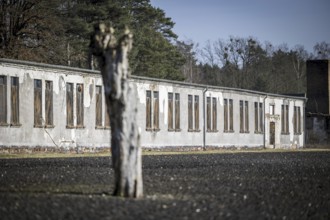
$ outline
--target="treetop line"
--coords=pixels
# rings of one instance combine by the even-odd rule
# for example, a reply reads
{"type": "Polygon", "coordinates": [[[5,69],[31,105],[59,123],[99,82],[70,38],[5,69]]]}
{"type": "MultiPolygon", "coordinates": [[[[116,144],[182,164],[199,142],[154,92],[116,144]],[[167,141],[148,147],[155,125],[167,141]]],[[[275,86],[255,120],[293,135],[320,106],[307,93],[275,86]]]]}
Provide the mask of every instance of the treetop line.
{"type": "MultiPolygon", "coordinates": [[[[330,47],[328,42],[320,42],[315,44],[314,53],[310,54],[301,46],[290,48],[284,44],[276,47],[270,43],[261,44],[255,37],[230,37],[226,40],[209,41],[202,47],[191,41],[182,42],[177,40],[177,36],[173,31],[174,23],[171,18],[167,17],[163,10],[152,6],[150,0],[128,1],[105,0],[99,1],[88,1],[56,0],[54,1],[2,1],[1,14],[9,16],[0,16],[0,23],[3,31],[0,32],[1,57],[83,68],[90,68],[94,66],[99,69],[97,62],[92,62],[92,57],[88,47],[94,24],[101,22],[110,22],[118,30],[123,30],[128,26],[134,35],[134,45],[130,54],[130,67],[133,75],[151,77],[172,80],[181,80],[193,83],[247,89],[279,94],[298,93],[306,93],[306,59],[329,59],[330,47]]],[[[122,31],[117,31],[114,35],[120,34],[122,31]]]]}

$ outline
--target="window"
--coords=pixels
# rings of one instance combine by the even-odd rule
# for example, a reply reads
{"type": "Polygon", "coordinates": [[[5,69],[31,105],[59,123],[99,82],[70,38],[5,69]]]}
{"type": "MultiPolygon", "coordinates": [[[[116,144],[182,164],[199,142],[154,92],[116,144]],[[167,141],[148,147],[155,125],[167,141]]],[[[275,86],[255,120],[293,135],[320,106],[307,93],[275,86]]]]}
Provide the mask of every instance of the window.
{"type": "Polygon", "coordinates": [[[207,97],[206,108],[207,117],[206,115],[207,119],[207,124],[206,122],[207,127],[207,131],[211,131],[211,97],[207,97]]]}
{"type": "Polygon", "coordinates": [[[192,95],[188,95],[188,131],[193,131],[193,97],[192,95]]]}
{"type": "Polygon", "coordinates": [[[264,122],[263,121],[263,103],[255,102],[255,108],[254,106],[255,110],[255,133],[263,133],[264,122]]]}
{"type": "Polygon", "coordinates": [[[5,76],[0,76],[0,125],[7,125],[7,77],[5,76]]]}
{"type": "Polygon", "coordinates": [[[77,84],[76,89],[76,113],[77,123],[77,127],[82,128],[84,127],[84,89],[83,84],[77,84]]]}
{"type": "Polygon", "coordinates": [[[152,91],[148,90],[146,92],[146,129],[152,129],[151,120],[151,92],[152,91]]]}
{"type": "Polygon", "coordinates": [[[217,131],[217,105],[216,98],[212,98],[212,131],[217,131]]]}
{"type": "Polygon", "coordinates": [[[159,130],[159,95],[158,91],[154,91],[153,94],[153,102],[154,106],[153,119],[153,126],[155,130],[159,130]]]}
{"type": "Polygon", "coordinates": [[[66,86],[66,104],[67,122],[67,128],[73,128],[74,124],[73,119],[73,84],[71,83],[67,83],[66,86]]]}
{"type": "Polygon", "coordinates": [[[245,132],[249,132],[249,112],[248,101],[245,101],[245,110],[244,108],[245,116],[245,132]]]}
{"type": "Polygon", "coordinates": [[[232,132],[234,131],[233,126],[233,100],[231,99],[224,99],[224,132],[232,132]]]}
{"type": "Polygon", "coordinates": [[[42,81],[38,79],[35,79],[34,82],[34,127],[42,127],[42,81]]]}
{"type": "Polygon", "coordinates": [[[240,100],[240,132],[243,133],[248,133],[249,131],[249,116],[248,101],[246,101],[240,100]]]}
{"type": "Polygon", "coordinates": [[[171,131],[174,129],[173,122],[173,93],[168,93],[168,130],[171,131]]]}
{"type": "MultiPolygon", "coordinates": [[[[96,86],[96,93],[95,97],[96,101],[95,111],[96,117],[96,128],[101,128],[102,126],[102,86],[96,86]]],[[[104,113],[107,114],[107,113],[108,112],[104,113]]]]}
{"type": "Polygon", "coordinates": [[[289,105],[286,104],[281,106],[281,130],[282,134],[289,134],[289,105]]]}
{"type": "Polygon", "coordinates": [[[48,127],[52,127],[53,125],[53,82],[51,81],[45,81],[46,86],[45,87],[45,126],[48,127]]]}
{"type": "Polygon", "coordinates": [[[234,131],[233,126],[233,100],[231,99],[229,99],[229,119],[230,125],[229,123],[230,127],[230,131],[234,132],[232,131],[234,131]]]}
{"type": "Polygon", "coordinates": [[[194,110],[195,116],[194,120],[195,118],[195,131],[199,131],[199,96],[197,95],[195,95],[194,110]]]}
{"type": "Polygon", "coordinates": [[[191,132],[198,132],[199,130],[199,97],[198,95],[192,96],[194,95],[188,95],[188,131],[191,132]]]}
{"type": "Polygon", "coordinates": [[[300,107],[294,106],[294,134],[301,134],[301,112],[300,107]]]}
{"type": "Polygon", "coordinates": [[[207,131],[209,132],[213,131],[217,131],[217,102],[216,98],[207,97],[206,110],[207,116],[206,114],[207,120],[207,131]],[[211,101],[212,99],[212,103],[211,101]]]}
{"type": "Polygon", "coordinates": [[[147,90],[146,93],[146,130],[152,131],[150,130],[158,131],[159,129],[159,95],[158,91],[153,91],[153,93],[149,90],[147,90]]]}
{"type": "Polygon", "coordinates": [[[11,125],[16,126],[20,125],[19,122],[19,82],[18,77],[11,77],[11,125]]]}
{"type": "Polygon", "coordinates": [[[179,93],[175,93],[175,129],[176,131],[180,131],[180,95],[179,93]]]}

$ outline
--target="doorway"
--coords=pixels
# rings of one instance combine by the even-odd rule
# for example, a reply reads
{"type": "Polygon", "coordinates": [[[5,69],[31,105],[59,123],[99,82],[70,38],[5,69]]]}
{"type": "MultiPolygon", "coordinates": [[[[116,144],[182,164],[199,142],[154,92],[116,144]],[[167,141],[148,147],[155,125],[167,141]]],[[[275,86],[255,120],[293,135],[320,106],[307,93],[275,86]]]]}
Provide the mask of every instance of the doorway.
{"type": "Polygon", "coordinates": [[[270,122],[270,140],[269,144],[274,146],[275,144],[275,122],[270,122]]]}

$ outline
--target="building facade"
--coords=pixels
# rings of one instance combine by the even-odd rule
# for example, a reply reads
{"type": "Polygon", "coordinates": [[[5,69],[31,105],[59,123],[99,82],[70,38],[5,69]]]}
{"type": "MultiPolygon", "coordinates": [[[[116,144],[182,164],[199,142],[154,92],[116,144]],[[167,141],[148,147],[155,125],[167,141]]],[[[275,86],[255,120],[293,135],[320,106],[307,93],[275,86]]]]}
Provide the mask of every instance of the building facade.
{"type": "MultiPolygon", "coordinates": [[[[138,95],[138,124],[141,134],[141,145],[145,148],[216,148],[220,147],[275,148],[299,148],[304,146],[305,124],[305,97],[299,97],[278,95],[246,90],[209,86],[132,76],[130,82],[136,86],[138,95]]],[[[59,66],[4,59],[0,59],[0,146],[7,149],[14,148],[65,149],[97,150],[110,147],[110,120],[107,114],[101,74],[95,71],[59,66]]]]}
{"type": "Polygon", "coordinates": [[[330,146],[330,60],[308,60],[306,65],[307,73],[307,96],[308,100],[306,106],[306,142],[311,146],[330,146]]]}

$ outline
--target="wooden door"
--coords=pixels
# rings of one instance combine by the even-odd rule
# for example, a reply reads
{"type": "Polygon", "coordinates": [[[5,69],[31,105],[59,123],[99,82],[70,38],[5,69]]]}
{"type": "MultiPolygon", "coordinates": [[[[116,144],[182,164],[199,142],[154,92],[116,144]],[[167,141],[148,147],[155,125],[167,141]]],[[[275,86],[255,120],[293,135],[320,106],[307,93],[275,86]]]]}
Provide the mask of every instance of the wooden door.
{"type": "Polygon", "coordinates": [[[270,145],[275,145],[275,122],[270,122],[270,145]]]}

